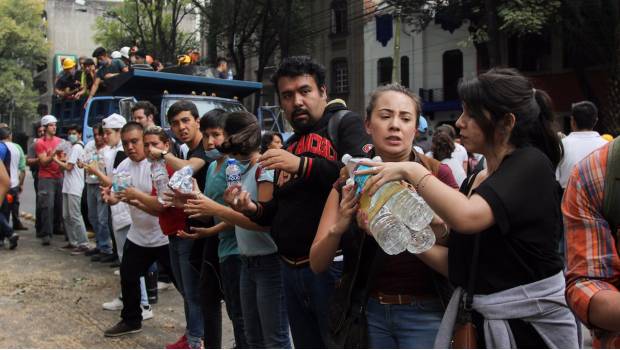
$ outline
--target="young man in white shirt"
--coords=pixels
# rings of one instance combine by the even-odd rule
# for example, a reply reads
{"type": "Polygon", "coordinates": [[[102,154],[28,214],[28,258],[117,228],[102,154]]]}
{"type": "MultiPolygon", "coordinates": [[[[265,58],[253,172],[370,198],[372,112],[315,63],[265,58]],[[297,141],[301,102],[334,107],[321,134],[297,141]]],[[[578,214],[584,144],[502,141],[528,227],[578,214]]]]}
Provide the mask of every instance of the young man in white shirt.
{"type": "Polygon", "coordinates": [[[123,147],[128,158],[122,161],[116,169],[117,173],[126,173],[130,175],[132,186],[117,193],[112,193],[109,186],[104,189],[104,196],[110,205],[117,205],[121,200],[130,204],[129,213],[131,217],[131,223],[124,249],[124,254],[121,263],[121,283],[123,299],[122,320],[104,332],[105,337],[115,337],[142,331],[141,323],[143,318],[140,303],[140,294],[139,279],[154,262],[158,262],[163,265],[166,270],[171,270],[168,246],[168,239],[161,230],[158,218],[139,209],[132,204],[132,191],[140,191],[151,195],[153,189],[151,177],[150,164],[146,159],[143,140],[143,128],[139,123],[129,122],[121,129],[121,136],[123,147]]]}
{"type": "Polygon", "coordinates": [[[66,157],[62,157],[57,153],[53,156],[53,161],[57,163],[64,172],[62,191],[63,201],[63,218],[69,243],[62,248],[69,250],[73,250],[77,248],[81,251],[86,251],[88,248],[88,240],[85,226],[81,212],[81,200],[84,187],[84,170],[77,166],[78,160],[82,158],[84,151],[84,147],[81,141],[82,132],[81,127],[74,125],[70,125],[67,131],[67,139],[72,144],[70,153],[66,157]]]}
{"type": "Polygon", "coordinates": [[[592,130],[598,121],[598,109],[591,101],[582,101],[573,104],[572,107],[570,122],[572,132],[566,137],[561,140],[564,150],[564,154],[556,170],[556,177],[563,189],[565,189],[574,166],[589,154],[607,143],[598,132],[592,130]]]}

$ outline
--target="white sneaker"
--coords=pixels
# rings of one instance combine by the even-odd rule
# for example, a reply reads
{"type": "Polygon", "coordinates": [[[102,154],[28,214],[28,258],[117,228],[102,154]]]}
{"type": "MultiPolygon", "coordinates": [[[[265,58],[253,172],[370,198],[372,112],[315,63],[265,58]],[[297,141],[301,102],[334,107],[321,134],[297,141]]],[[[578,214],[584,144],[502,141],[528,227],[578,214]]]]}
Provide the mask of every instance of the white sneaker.
{"type": "Polygon", "coordinates": [[[113,300],[102,304],[103,309],[111,311],[115,311],[122,310],[123,306],[123,301],[118,298],[118,297],[113,300]]]}
{"type": "Polygon", "coordinates": [[[117,276],[120,276],[120,269],[119,271],[118,269],[114,271],[113,274],[117,276]]]}
{"type": "Polygon", "coordinates": [[[142,317],[143,321],[146,320],[153,318],[153,311],[151,306],[149,305],[141,305],[142,311],[142,317]]]}
{"type": "Polygon", "coordinates": [[[157,284],[157,290],[167,290],[171,285],[171,283],[167,283],[158,281],[157,284]]]}

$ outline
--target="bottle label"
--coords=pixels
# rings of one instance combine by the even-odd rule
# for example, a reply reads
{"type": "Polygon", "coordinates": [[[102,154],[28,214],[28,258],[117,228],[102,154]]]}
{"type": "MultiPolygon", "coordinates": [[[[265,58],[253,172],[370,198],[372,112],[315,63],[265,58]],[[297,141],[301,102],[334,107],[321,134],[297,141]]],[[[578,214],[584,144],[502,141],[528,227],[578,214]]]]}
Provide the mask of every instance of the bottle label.
{"type": "Polygon", "coordinates": [[[238,183],[241,181],[239,173],[235,173],[233,174],[227,174],[226,176],[226,180],[229,185],[233,183],[238,183]]]}

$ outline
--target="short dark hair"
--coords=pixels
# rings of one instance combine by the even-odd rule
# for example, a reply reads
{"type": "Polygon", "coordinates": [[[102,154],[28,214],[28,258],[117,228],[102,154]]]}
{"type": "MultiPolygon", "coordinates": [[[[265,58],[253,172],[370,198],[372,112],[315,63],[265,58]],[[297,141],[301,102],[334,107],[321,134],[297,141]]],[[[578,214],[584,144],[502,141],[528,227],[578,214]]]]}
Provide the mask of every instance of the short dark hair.
{"type": "Polygon", "coordinates": [[[5,140],[9,138],[11,134],[11,130],[10,129],[6,127],[2,127],[1,129],[0,127],[0,140],[5,140]]]}
{"type": "Polygon", "coordinates": [[[315,61],[309,56],[292,56],[283,59],[274,75],[272,77],[272,82],[275,87],[277,92],[279,93],[278,82],[281,77],[289,77],[293,78],[307,74],[313,76],[316,83],[319,88],[325,86],[325,78],[326,74],[325,67],[315,61]]]}
{"type": "Polygon", "coordinates": [[[171,122],[171,119],[180,113],[185,111],[189,111],[195,119],[199,119],[199,113],[197,108],[195,104],[189,100],[183,99],[174,103],[168,110],[166,114],[166,117],[169,123],[171,122]]]}
{"type": "Polygon", "coordinates": [[[78,132],[80,134],[82,134],[82,127],[77,125],[78,124],[72,124],[68,126],[67,125],[66,131],[67,129],[67,133],[72,130],[74,130],[78,132]]]}
{"type": "Polygon", "coordinates": [[[103,127],[102,123],[98,123],[92,127],[94,134],[95,130],[96,130],[98,134],[102,135],[103,133],[103,127]]]}
{"type": "Polygon", "coordinates": [[[220,108],[215,108],[208,112],[203,115],[200,120],[200,124],[199,128],[201,132],[205,131],[207,129],[215,128],[219,128],[224,129],[225,123],[225,118],[226,111],[220,108]]]}
{"type": "Polygon", "coordinates": [[[100,56],[104,56],[105,54],[107,57],[107,52],[105,48],[101,47],[98,47],[93,51],[92,56],[92,57],[97,58],[100,56]]]}
{"type": "Polygon", "coordinates": [[[138,131],[144,132],[144,130],[143,126],[139,123],[134,121],[129,121],[131,122],[127,122],[121,129],[121,135],[134,130],[140,130],[138,131]]]}
{"type": "Polygon", "coordinates": [[[256,117],[252,114],[246,111],[236,111],[225,114],[224,131],[227,136],[221,146],[217,147],[220,152],[227,154],[240,153],[238,154],[248,155],[260,149],[261,139],[261,131],[256,117]]]}
{"type": "Polygon", "coordinates": [[[263,133],[261,140],[261,153],[265,153],[268,149],[269,145],[273,142],[273,138],[276,136],[279,137],[282,142],[284,142],[284,138],[283,137],[280,133],[271,131],[270,131],[263,133]]]}
{"type": "Polygon", "coordinates": [[[218,57],[217,57],[216,61],[216,65],[220,65],[223,62],[228,63],[228,60],[224,57],[220,56],[218,57]]]}
{"type": "Polygon", "coordinates": [[[140,49],[136,51],[135,50],[134,55],[137,57],[146,58],[147,55],[145,51],[141,49],[140,49]]]}
{"type": "Polygon", "coordinates": [[[451,139],[455,139],[456,137],[456,131],[452,125],[446,124],[442,124],[435,129],[436,133],[446,133],[451,139]]]}
{"type": "Polygon", "coordinates": [[[572,104],[571,109],[571,114],[576,125],[577,129],[582,130],[588,129],[589,130],[593,129],[596,124],[598,120],[598,109],[595,104],[589,101],[581,101],[576,103],[572,104]]]}
{"type": "Polygon", "coordinates": [[[431,149],[433,153],[433,157],[437,160],[441,161],[445,159],[450,158],[455,148],[455,145],[453,140],[448,133],[444,132],[436,132],[432,138],[432,144],[431,149]]]}
{"type": "Polygon", "coordinates": [[[139,101],[135,104],[132,106],[131,111],[132,115],[135,111],[142,109],[144,110],[146,116],[147,115],[153,115],[154,118],[157,114],[158,110],[157,109],[151,102],[142,100],[144,101],[139,101]]]}
{"type": "Polygon", "coordinates": [[[95,65],[95,63],[93,59],[91,58],[86,58],[84,61],[84,65],[87,66],[95,65]]]}

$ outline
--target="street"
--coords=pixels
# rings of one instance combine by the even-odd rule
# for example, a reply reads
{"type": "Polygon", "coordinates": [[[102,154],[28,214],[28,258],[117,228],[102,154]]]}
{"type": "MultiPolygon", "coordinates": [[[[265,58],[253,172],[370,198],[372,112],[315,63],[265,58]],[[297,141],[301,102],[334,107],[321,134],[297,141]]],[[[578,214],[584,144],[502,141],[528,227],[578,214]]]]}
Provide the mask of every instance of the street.
{"type": "MultiPolygon", "coordinates": [[[[185,326],[182,298],[173,287],[159,292],[159,302],[153,306],[154,318],[143,322],[143,332],[118,338],[104,338],[103,331],[119,320],[120,311],[104,311],[101,304],[117,296],[120,289],[119,277],[115,275],[109,265],[91,261],[83,256],[73,256],[59,249],[65,242],[63,236],[55,236],[50,247],[44,247],[36,240],[32,221],[23,220],[29,231],[19,231],[20,236],[19,245],[16,250],[0,249],[1,266],[0,273],[0,348],[163,348],[165,344],[174,342],[183,334],[185,326]]],[[[31,175],[28,171],[21,207],[22,212],[34,213],[34,192],[31,175]]],[[[233,346],[232,327],[224,309],[222,346],[229,349],[233,346]]]]}

